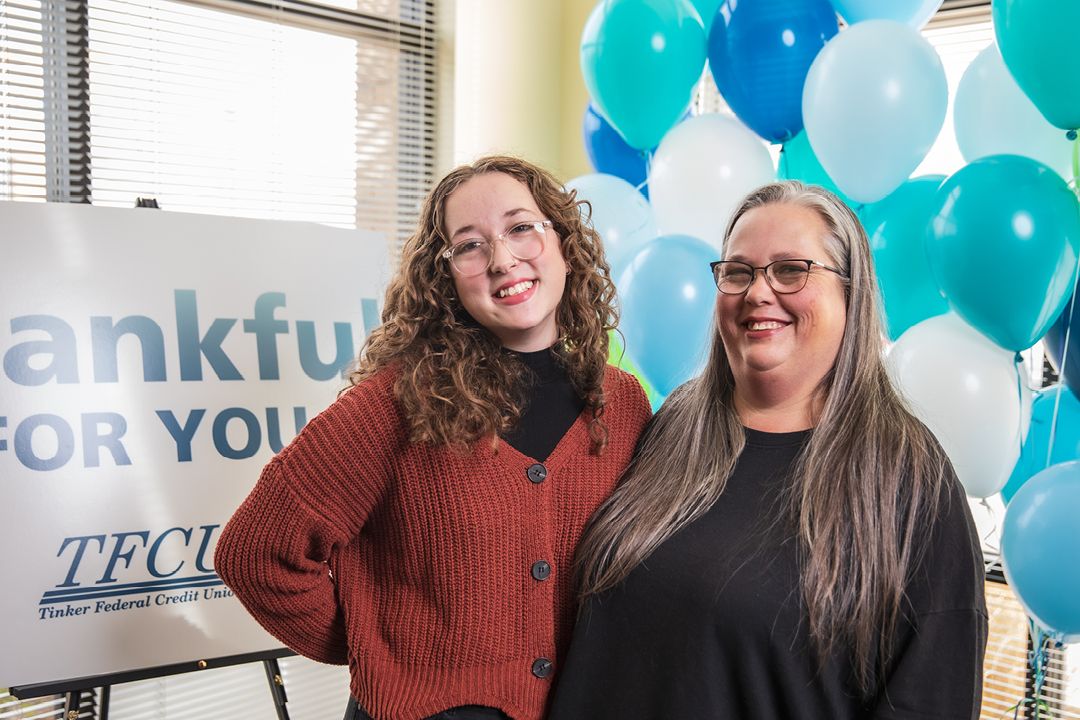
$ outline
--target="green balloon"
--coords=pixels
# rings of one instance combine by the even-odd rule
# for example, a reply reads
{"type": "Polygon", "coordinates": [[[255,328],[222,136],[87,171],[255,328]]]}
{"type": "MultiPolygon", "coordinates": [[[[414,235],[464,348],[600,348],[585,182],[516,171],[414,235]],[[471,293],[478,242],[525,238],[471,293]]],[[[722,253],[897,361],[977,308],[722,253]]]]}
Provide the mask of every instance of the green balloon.
{"type": "Polygon", "coordinates": [[[798,180],[823,187],[835,194],[846,204],[855,210],[862,205],[850,199],[841,191],[822,166],[809,142],[805,131],[801,131],[794,138],[783,144],[779,158],[777,175],[780,180],[798,180]]]}
{"type": "Polygon", "coordinates": [[[1011,155],[996,155],[974,161],[948,178],[935,194],[933,216],[927,237],[927,254],[938,283],[950,306],[967,322],[1002,347],[1015,352],[1030,347],[1045,334],[1061,312],[1072,290],[1080,249],[1080,208],[1071,189],[1051,168],[1028,158],[1011,155]]]}
{"type": "Polygon", "coordinates": [[[993,24],[998,45],[1006,65],[1019,86],[1051,124],[1066,130],[1080,128],[1080,58],[1077,54],[1077,34],[1080,29],[1080,3],[1076,0],[992,0],[993,24]]]}
{"type": "Polygon", "coordinates": [[[926,253],[926,235],[935,210],[935,195],[945,177],[937,175],[910,179],[882,200],[865,206],[860,214],[869,239],[886,314],[888,335],[894,340],[910,327],[923,320],[948,312],[949,307],[934,278],[926,253]]]}

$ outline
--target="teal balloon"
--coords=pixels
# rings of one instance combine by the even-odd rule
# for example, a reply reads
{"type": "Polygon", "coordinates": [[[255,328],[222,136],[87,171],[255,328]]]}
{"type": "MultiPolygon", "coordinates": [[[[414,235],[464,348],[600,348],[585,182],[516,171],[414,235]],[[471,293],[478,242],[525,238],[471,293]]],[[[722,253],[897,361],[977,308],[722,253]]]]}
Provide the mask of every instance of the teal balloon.
{"type": "Polygon", "coordinates": [[[619,280],[621,311],[620,329],[625,337],[625,347],[632,360],[659,394],[666,396],[676,387],[700,372],[704,364],[717,290],[708,264],[719,257],[715,248],[702,240],[684,235],[665,235],[654,239],[638,250],[619,280]]]}
{"type": "Polygon", "coordinates": [[[933,217],[927,238],[927,252],[935,277],[950,306],[966,321],[1003,348],[1016,351],[1028,348],[1043,336],[1061,312],[1071,292],[1080,249],[1080,209],[1072,190],[1052,169],[1036,161],[1015,155],[998,155],[976,160],[949,177],[935,194],[933,217]]]}
{"type": "Polygon", "coordinates": [[[1065,386],[1055,385],[1039,391],[1032,402],[1032,413],[1029,429],[1021,450],[1020,456],[1009,478],[1001,491],[1004,501],[1009,504],[1013,497],[1029,479],[1050,465],[1080,459],[1080,401],[1065,386]],[[1051,446],[1051,429],[1054,433],[1052,450],[1048,461],[1048,451],[1051,446]],[[1057,421],[1055,426],[1054,420],[1055,406],[1057,410],[1057,421]]]}
{"type": "Polygon", "coordinates": [[[854,210],[861,206],[843,193],[822,166],[808,140],[804,130],[782,145],[779,157],[777,175],[779,179],[799,180],[805,183],[818,185],[831,191],[854,210]]]}
{"type": "Polygon", "coordinates": [[[992,0],[993,24],[998,45],[1005,63],[1018,85],[1050,123],[1065,130],[1080,128],[1080,63],[1077,59],[1077,34],[1080,30],[1080,3],[1075,0],[992,0]]]}
{"type": "Polygon", "coordinates": [[[724,0],[692,0],[692,3],[702,19],[705,32],[708,35],[718,11],[724,0]]]}
{"type": "Polygon", "coordinates": [[[945,176],[924,176],[909,180],[881,201],[863,207],[860,215],[869,239],[885,311],[889,337],[895,341],[908,328],[923,320],[948,312],[949,306],[939,289],[926,256],[925,238],[934,210],[935,195],[945,176]]]}
{"type": "Polygon", "coordinates": [[[1080,461],[1053,465],[1034,476],[1018,491],[1007,508],[1002,526],[1001,550],[1006,578],[1032,620],[1053,638],[1062,642],[1080,642],[1080,571],[1080,533],[1077,529],[1077,520],[1080,516],[1080,461]]]}
{"type": "Polygon", "coordinates": [[[602,0],[591,13],[583,32],[580,48],[581,67],[587,89],[594,103],[606,119],[633,148],[644,150],[655,148],[665,133],[681,119],[690,106],[693,90],[702,73],[706,55],[706,35],[698,12],[689,0],[602,0]]]}

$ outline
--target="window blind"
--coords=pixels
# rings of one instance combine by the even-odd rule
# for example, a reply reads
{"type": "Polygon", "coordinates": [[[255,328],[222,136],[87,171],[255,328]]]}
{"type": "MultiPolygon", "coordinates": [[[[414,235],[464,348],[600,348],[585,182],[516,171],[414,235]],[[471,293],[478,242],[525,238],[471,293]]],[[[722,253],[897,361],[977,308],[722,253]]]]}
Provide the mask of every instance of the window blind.
{"type": "Polygon", "coordinates": [[[434,166],[435,62],[435,0],[361,0],[331,3],[244,0],[182,1],[157,0],[0,0],[0,199],[57,200],[130,207],[141,197],[153,198],[166,210],[310,221],[385,232],[393,251],[411,231],[434,166]]]}
{"type": "MultiPolygon", "coordinates": [[[[384,232],[395,259],[402,241],[413,231],[421,202],[431,183],[435,159],[436,0],[64,0],[0,0],[0,200],[60,201],[132,208],[138,198],[154,198],[164,210],[317,222],[384,232]]],[[[257,664],[116,685],[110,696],[111,717],[124,719],[274,717],[263,667],[257,664]]],[[[280,660],[292,718],[327,718],[343,714],[348,692],[348,671],[298,658],[280,660]]],[[[56,696],[19,702],[0,688],[0,720],[61,718],[64,700],[56,696]]],[[[100,697],[85,695],[79,716],[95,718],[100,697]]],[[[3,645],[1,652],[32,652],[3,645]]]]}

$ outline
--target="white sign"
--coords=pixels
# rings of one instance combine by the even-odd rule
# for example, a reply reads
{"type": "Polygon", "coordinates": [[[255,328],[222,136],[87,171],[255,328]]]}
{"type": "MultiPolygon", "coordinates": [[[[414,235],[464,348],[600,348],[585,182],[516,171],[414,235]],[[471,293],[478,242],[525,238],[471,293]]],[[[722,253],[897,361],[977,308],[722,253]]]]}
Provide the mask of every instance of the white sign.
{"type": "Polygon", "coordinates": [[[316,225],[74,205],[0,202],[0,584],[1,687],[41,683],[274,649],[281,645],[258,627],[213,571],[213,551],[222,526],[252,487],[263,465],[345,386],[341,371],[356,355],[367,332],[378,323],[378,306],[389,269],[382,235],[316,225]]]}

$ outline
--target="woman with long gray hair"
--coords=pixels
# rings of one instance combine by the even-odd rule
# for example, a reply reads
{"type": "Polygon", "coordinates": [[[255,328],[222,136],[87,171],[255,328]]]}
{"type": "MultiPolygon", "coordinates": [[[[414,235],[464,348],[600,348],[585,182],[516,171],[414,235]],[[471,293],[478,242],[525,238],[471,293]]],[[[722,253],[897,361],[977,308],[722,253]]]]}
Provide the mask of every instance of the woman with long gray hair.
{"type": "Polygon", "coordinates": [[[551,720],[725,718],[842,720],[860,718],[977,718],[987,629],[980,549],[964,494],[936,438],[908,410],[885,372],[876,283],[867,238],[855,215],[830,192],[792,181],[765,185],[745,198],[727,226],[722,260],[711,264],[718,289],[710,356],[703,374],[675,391],[651,422],[620,485],[591,519],[577,556],[577,578],[584,601],[552,708],[551,720]]]}

